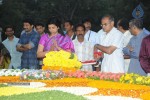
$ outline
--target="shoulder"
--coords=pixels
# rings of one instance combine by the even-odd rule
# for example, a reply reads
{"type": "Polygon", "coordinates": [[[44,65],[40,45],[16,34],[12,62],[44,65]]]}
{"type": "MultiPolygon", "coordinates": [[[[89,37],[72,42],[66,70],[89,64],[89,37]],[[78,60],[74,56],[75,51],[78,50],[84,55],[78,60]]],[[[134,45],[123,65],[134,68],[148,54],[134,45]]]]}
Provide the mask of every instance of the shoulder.
{"type": "Polygon", "coordinates": [[[8,42],[8,39],[5,39],[2,43],[4,44],[8,42]]]}
{"type": "Polygon", "coordinates": [[[150,42],[150,35],[149,35],[147,36],[142,40],[148,41],[146,40],[149,40],[150,42]]]}

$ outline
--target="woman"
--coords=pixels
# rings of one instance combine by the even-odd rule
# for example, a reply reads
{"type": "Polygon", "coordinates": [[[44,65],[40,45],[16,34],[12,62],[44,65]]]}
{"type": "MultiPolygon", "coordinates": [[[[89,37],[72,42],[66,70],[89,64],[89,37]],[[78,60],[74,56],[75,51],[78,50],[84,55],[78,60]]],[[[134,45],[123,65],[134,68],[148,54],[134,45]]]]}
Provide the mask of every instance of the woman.
{"type": "Polygon", "coordinates": [[[46,56],[44,55],[50,51],[55,51],[64,50],[70,52],[74,52],[74,47],[72,42],[70,38],[69,37],[69,36],[63,34],[63,32],[60,32],[61,24],[59,20],[55,17],[52,17],[48,22],[48,29],[49,33],[47,34],[42,35],[41,39],[40,39],[37,52],[37,56],[38,58],[42,58],[46,56]]]}
{"type": "Polygon", "coordinates": [[[0,69],[8,69],[10,63],[11,57],[8,51],[2,43],[0,41],[0,69]]]}

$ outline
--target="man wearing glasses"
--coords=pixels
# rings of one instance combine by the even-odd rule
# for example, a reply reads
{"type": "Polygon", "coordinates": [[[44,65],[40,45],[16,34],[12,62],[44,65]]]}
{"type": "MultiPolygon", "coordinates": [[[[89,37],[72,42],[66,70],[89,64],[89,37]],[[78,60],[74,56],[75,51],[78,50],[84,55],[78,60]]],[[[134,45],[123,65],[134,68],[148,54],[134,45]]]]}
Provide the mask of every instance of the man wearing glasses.
{"type": "Polygon", "coordinates": [[[123,34],[114,27],[114,18],[110,15],[106,15],[102,18],[101,22],[102,30],[101,29],[101,34],[99,36],[99,44],[97,44],[94,46],[94,50],[98,50],[97,49],[103,52],[104,54],[101,67],[101,71],[104,72],[120,73],[124,73],[125,72],[124,65],[124,61],[122,49],[123,45],[123,34]]]}

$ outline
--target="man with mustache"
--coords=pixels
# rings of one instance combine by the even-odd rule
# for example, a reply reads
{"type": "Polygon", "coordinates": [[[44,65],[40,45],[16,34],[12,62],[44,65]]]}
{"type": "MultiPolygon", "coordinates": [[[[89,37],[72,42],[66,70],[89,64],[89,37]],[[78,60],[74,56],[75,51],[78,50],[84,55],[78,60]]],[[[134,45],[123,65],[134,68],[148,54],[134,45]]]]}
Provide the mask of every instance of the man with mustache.
{"type": "MultiPolygon", "coordinates": [[[[93,51],[94,45],[93,45],[88,41],[85,39],[84,40],[85,32],[85,26],[82,24],[78,24],[75,28],[75,30],[77,37],[74,41],[73,39],[74,49],[75,47],[75,53],[77,56],[79,61],[84,62],[84,61],[93,60],[93,51]]],[[[81,70],[88,71],[92,71],[92,66],[90,65],[83,65],[81,70]]]]}

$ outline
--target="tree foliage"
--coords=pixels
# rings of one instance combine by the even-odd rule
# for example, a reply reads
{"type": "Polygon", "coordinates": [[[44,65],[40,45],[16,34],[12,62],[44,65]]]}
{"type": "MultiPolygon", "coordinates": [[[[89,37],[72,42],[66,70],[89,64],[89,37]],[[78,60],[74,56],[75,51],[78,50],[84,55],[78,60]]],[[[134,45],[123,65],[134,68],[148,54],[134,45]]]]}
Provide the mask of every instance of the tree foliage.
{"type": "MultiPolygon", "coordinates": [[[[97,29],[99,28],[98,26],[100,23],[99,19],[105,14],[110,14],[114,16],[116,20],[116,21],[120,18],[125,17],[129,19],[133,18],[132,17],[132,12],[133,10],[139,2],[140,1],[132,0],[3,0],[3,4],[1,5],[0,6],[0,25],[4,27],[6,25],[10,24],[15,26],[16,28],[16,32],[19,34],[22,29],[22,20],[27,17],[31,17],[32,18],[37,22],[41,21],[45,23],[46,23],[47,19],[52,16],[57,16],[63,21],[67,19],[70,19],[77,23],[82,19],[87,16],[92,18],[95,23],[95,28],[97,25],[97,29]]],[[[150,15],[148,12],[148,11],[150,8],[147,4],[148,3],[143,4],[143,5],[145,12],[146,15],[143,17],[148,20],[148,19],[150,15]]],[[[143,1],[145,0],[140,0],[143,1]]],[[[144,1],[147,2],[149,1],[144,1]]]]}

